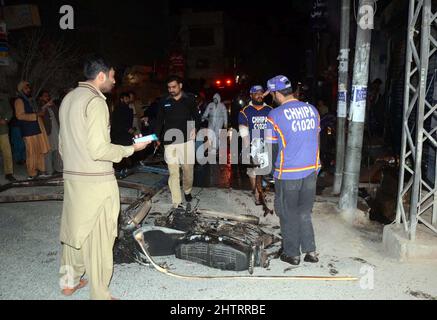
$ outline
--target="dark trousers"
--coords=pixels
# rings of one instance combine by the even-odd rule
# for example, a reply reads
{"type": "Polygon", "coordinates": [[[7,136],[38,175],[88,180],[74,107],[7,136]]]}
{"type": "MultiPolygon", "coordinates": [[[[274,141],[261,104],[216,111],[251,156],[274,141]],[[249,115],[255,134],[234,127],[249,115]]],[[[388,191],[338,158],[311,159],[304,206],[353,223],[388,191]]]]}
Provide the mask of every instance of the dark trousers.
{"type": "Polygon", "coordinates": [[[317,174],[314,173],[304,179],[294,180],[281,180],[275,179],[275,209],[276,213],[280,219],[281,232],[283,240],[283,253],[289,256],[299,256],[303,253],[312,252],[316,250],[313,227],[311,217],[312,210],[315,198],[317,174]]]}
{"type": "Polygon", "coordinates": [[[21,161],[25,161],[26,159],[26,150],[23,138],[22,137],[20,128],[12,125],[11,130],[11,136],[10,134],[11,144],[12,148],[13,158],[15,162],[21,161]]]}

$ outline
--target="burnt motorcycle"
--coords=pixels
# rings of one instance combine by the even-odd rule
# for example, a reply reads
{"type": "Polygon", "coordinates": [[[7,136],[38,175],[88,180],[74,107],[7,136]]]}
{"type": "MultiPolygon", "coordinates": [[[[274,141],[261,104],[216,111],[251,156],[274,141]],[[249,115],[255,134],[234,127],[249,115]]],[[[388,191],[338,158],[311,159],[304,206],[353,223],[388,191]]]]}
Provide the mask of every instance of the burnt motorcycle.
{"type": "MultiPolygon", "coordinates": [[[[199,209],[191,212],[181,208],[177,208],[170,211],[168,215],[155,219],[154,225],[145,224],[135,232],[140,233],[146,248],[151,256],[163,256],[174,255],[178,258],[202,264],[216,269],[239,271],[248,270],[251,275],[255,266],[268,267],[270,253],[268,249],[281,240],[276,237],[263,231],[258,225],[259,220],[256,216],[244,215],[235,215],[199,209]]],[[[143,253],[141,247],[136,244],[136,257],[146,264],[149,260],[143,253]]]]}

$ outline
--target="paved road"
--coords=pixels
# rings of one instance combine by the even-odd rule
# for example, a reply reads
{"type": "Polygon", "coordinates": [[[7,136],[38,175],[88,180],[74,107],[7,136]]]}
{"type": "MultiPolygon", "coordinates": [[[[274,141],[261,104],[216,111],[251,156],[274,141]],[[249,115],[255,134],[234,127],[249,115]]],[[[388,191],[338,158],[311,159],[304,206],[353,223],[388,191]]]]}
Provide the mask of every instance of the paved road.
{"type": "MultiPolygon", "coordinates": [[[[114,295],[123,299],[189,299],[280,299],[437,299],[437,263],[399,263],[386,257],[382,249],[382,225],[371,223],[351,227],[340,218],[333,203],[320,196],[314,208],[313,218],[320,261],[317,265],[305,263],[295,268],[277,259],[271,261],[269,269],[256,268],[254,275],[291,275],[350,276],[358,277],[360,281],[348,282],[322,282],[287,280],[276,281],[268,280],[179,280],[160,273],[152,268],[133,263],[116,265],[111,286],[114,295]]],[[[61,202],[0,204],[0,271],[0,299],[65,299],[59,292],[57,277],[60,247],[58,237],[61,209],[61,202]]],[[[249,191],[232,189],[202,188],[196,187],[194,191],[200,202],[198,206],[214,210],[257,215],[266,229],[272,233],[279,232],[277,216],[262,218],[263,211],[254,205],[249,191]]],[[[174,272],[196,275],[247,275],[247,272],[226,272],[170,257],[156,259],[161,263],[165,262],[174,272]]],[[[168,212],[170,199],[169,191],[165,188],[153,200],[153,212],[168,212]]],[[[137,174],[127,179],[149,183],[157,182],[160,177],[149,174],[137,174]]],[[[88,288],[84,288],[68,299],[88,299],[89,293],[88,288]]],[[[20,190],[20,192],[52,192],[46,188],[35,190],[20,190]]],[[[131,191],[122,190],[122,194],[133,195],[131,191]]],[[[271,206],[273,196],[269,194],[268,199],[271,206]]]]}

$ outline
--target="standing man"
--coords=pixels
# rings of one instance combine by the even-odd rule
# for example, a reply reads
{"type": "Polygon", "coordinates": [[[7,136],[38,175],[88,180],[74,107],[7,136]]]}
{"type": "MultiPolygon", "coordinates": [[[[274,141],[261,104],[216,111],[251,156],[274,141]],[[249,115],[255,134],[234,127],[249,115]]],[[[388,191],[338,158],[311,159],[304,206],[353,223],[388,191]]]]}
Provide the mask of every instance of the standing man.
{"type": "MultiPolygon", "coordinates": [[[[112,114],[111,129],[110,134],[112,143],[124,146],[130,146],[132,143],[132,138],[134,137],[134,133],[135,129],[132,127],[134,115],[132,109],[129,107],[130,99],[129,93],[124,92],[120,94],[120,99],[119,103],[115,108],[112,114]]],[[[114,167],[117,172],[123,176],[123,172],[122,171],[132,167],[132,161],[131,157],[127,158],[124,158],[120,163],[114,164],[114,167]]]]}
{"type": "Polygon", "coordinates": [[[112,166],[112,162],[117,162],[146,147],[147,143],[140,143],[129,146],[111,145],[109,123],[109,112],[104,93],[109,93],[115,84],[113,68],[101,58],[96,56],[88,59],[84,66],[84,75],[87,81],[81,83],[63,99],[60,109],[60,134],[59,147],[64,163],[64,197],[60,236],[62,244],[62,252],[60,272],[61,293],[68,296],[87,284],[87,280],[81,278],[86,273],[90,282],[90,291],[91,299],[107,300],[112,298],[108,288],[113,271],[113,246],[117,233],[117,223],[120,207],[119,191],[112,166]]]}
{"type": "Polygon", "coordinates": [[[41,90],[38,100],[40,107],[44,113],[43,121],[48,138],[50,143],[51,149],[45,156],[45,163],[46,171],[48,175],[55,175],[62,172],[62,160],[59,153],[58,149],[59,141],[59,110],[57,105],[53,101],[50,94],[47,90],[41,90]]]}
{"type": "Polygon", "coordinates": [[[18,96],[14,103],[15,113],[26,148],[26,164],[28,176],[28,179],[34,179],[40,174],[45,173],[45,154],[50,151],[50,145],[41,120],[40,118],[44,115],[43,111],[38,112],[37,107],[32,97],[30,83],[26,81],[22,81],[17,85],[18,96]]]}
{"type": "MultiPolygon", "coordinates": [[[[258,155],[264,152],[264,131],[267,126],[267,118],[269,113],[273,108],[264,103],[264,90],[262,86],[258,85],[251,87],[250,92],[251,101],[249,105],[242,109],[239,114],[239,131],[242,138],[243,148],[246,149],[252,146],[251,155],[252,153],[252,161],[254,165],[259,165],[258,155]]],[[[259,192],[256,186],[256,170],[253,168],[248,168],[247,173],[249,177],[252,189],[255,196],[255,205],[261,205],[259,192]]]]}
{"type": "Polygon", "coordinates": [[[132,127],[133,123],[134,115],[133,110],[129,107],[130,99],[129,93],[123,92],[120,95],[120,101],[116,106],[112,114],[111,132],[110,133],[112,142],[120,145],[127,146],[132,145],[132,139],[134,135],[134,127],[132,127]]]}
{"type": "Polygon", "coordinates": [[[129,98],[129,103],[128,105],[129,107],[132,111],[133,115],[132,122],[132,126],[131,126],[133,129],[135,134],[136,134],[140,133],[141,127],[141,122],[139,118],[139,115],[136,104],[137,103],[136,99],[136,95],[133,91],[129,91],[131,92],[128,92],[129,98]]]}
{"type": "Polygon", "coordinates": [[[319,156],[319,143],[320,119],[316,108],[308,103],[298,101],[294,96],[291,84],[287,77],[280,75],[269,80],[267,86],[274,100],[280,106],[270,112],[268,116],[268,128],[267,142],[273,144],[272,149],[276,160],[274,168],[275,186],[275,210],[280,219],[281,230],[283,241],[283,251],[280,257],[282,261],[295,265],[299,265],[301,252],[306,254],[303,261],[315,263],[319,261],[317,256],[311,214],[315,198],[317,174],[321,166],[319,156]]]}
{"type": "Polygon", "coordinates": [[[15,98],[9,98],[9,105],[12,110],[13,115],[11,120],[9,123],[10,135],[10,139],[12,151],[13,159],[17,165],[21,165],[25,164],[26,160],[26,149],[24,141],[21,133],[20,124],[19,120],[16,117],[14,104],[15,102],[15,98]]]}
{"type": "Polygon", "coordinates": [[[13,175],[13,161],[12,154],[9,137],[9,131],[8,124],[12,117],[12,111],[9,104],[7,97],[0,94],[0,147],[3,159],[3,162],[5,178],[6,179],[11,182],[17,181],[13,175]]]}
{"type": "MultiPolygon", "coordinates": [[[[197,111],[196,101],[193,96],[189,95],[182,91],[183,84],[181,78],[177,76],[172,76],[167,81],[167,86],[169,95],[161,101],[156,122],[156,133],[159,138],[164,134],[163,140],[165,147],[165,159],[168,165],[169,173],[170,174],[168,182],[172,198],[173,207],[176,208],[182,205],[182,199],[180,185],[180,175],[179,171],[181,165],[183,172],[183,188],[186,202],[191,202],[192,198],[191,193],[193,185],[195,156],[195,147],[194,142],[196,134],[196,130],[200,124],[200,117],[197,111]]],[[[157,142],[159,147],[160,142],[157,142]]]]}

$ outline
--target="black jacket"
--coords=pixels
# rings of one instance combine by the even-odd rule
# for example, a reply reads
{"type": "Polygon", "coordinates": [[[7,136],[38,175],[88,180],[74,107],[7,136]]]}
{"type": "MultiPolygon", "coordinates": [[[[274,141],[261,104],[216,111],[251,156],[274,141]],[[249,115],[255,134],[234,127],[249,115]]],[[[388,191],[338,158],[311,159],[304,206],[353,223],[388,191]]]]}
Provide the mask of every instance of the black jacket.
{"type": "Polygon", "coordinates": [[[159,108],[155,128],[155,132],[164,144],[170,144],[176,140],[176,138],[171,136],[169,137],[170,141],[166,141],[165,134],[169,129],[177,129],[183,132],[184,139],[184,143],[188,141],[189,131],[193,128],[188,126],[188,122],[193,121],[197,131],[200,125],[200,116],[198,112],[194,96],[184,93],[183,92],[182,98],[176,101],[173,97],[169,96],[161,100],[159,104],[159,108]]]}
{"type": "Polygon", "coordinates": [[[129,131],[132,127],[133,119],[133,112],[127,104],[120,103],[115,109],[112,114],[111,133],[111,137],[112,143],[121,145],[128,146],[132,145],[132,141],[133,135],[130,134],[129,131]]]}

